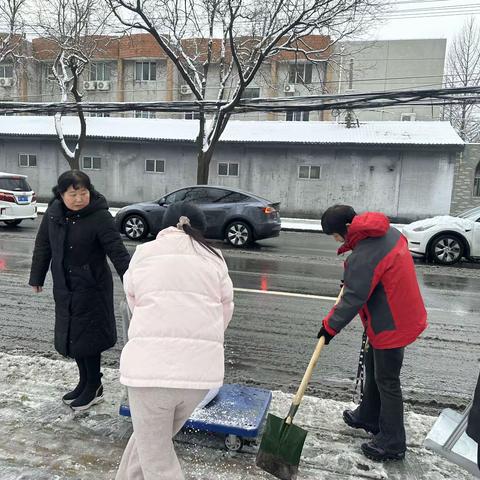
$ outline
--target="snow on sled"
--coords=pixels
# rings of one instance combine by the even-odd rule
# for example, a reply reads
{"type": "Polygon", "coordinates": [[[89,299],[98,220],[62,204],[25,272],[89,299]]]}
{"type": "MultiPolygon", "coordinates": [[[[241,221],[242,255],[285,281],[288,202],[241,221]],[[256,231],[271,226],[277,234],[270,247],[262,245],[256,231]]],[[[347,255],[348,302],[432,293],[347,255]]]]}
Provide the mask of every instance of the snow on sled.
{"type": "MultiPolygon", "coordinates": [[[[184,427],[184,431],[204,432],[223,435],[225,447],[232,451],[240,451],[244,443],[254,441],[259,435],[272,398],[272,393],[268,390],[235,384],[226,384],[221,387],[217,395],[205,406],[194,411],[184,427]]],[[[120,406],[120,415],[130,416],[130,411],[127,401],[120,406]]]]}
{"type": "Polygon", "coordinates": [[[469,411],[472,405],[471,403],[462,414],[450,409],[446,409],[442,411],[431,430],[424,441],[425,446],[434,451],[448,460],[464,468],[476,477],[480,478],[480,470],[477,464],[477,443],[465,433],[469,411]]]}

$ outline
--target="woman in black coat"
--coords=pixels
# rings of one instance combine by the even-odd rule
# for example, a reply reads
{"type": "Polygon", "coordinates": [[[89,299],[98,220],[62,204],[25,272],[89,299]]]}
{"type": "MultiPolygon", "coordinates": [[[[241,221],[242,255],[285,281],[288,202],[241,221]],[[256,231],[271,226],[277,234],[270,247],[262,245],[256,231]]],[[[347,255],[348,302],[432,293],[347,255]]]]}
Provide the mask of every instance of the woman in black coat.
{"type": "Polygon", "coordinates": [[[84,410],[103,400],[103,390],[100,371],[101,353],[115,345],[117,337],[113,301],[113,279],[106,257],[110,258],[121,279],[129,266],[130,256],[123,243],[109,211],[106,199],[94,189],[88,176],[84,172],[72,170],[64,173],[59,177],[57,186],[53,188],[54,196],[42,220],[35,243],[29,283],[38,294],[42,290],[47,272],[51,265],[55,306],[55,348],[62,355],[75,359],[79,370],[79,381],[75,389],[64,396],[63,401],[75,410],[84,410]]]}
{"type": "Polygon", "coordinates": [[[477,463],[480,469],[480,375],[479,375],[473,401],[473,405],[469,414],[468,423],[466,432],[477,444],[477,463]]]}

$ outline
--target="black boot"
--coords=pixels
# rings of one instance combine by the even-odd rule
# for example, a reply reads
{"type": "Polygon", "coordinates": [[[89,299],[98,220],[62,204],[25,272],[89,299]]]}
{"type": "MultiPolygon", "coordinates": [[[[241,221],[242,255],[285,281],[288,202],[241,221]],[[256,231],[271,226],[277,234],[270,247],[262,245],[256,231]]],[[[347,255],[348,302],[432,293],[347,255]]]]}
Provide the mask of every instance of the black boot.
{"type": "Polygon", "coordinates": [[[375,443],[375,441],[369,441],[371,442],[361,444],[362,453],[368,458],[372,460],[381,462],[386,461],[394,461],[403,460],[405,457],[405,450],[396,452],[388,451],[384,449],[375,443]]]}
{"type": "Polygon", "coordinates": [[[356,416],[354,411],[350,410],[345,410],[343,413],[343,419],[346,424],[352,428],[365,430],[368,433],[375,435],[379,433],[379,429],[378,425],[372,425],[359,421],[356,416]]]}
{"type": "Polygon", "coordinates": [[[87,384],[87,385],[79,397],[74,400],[69,406],[75,411],[82,411],[86,410],[92,406],[102,402],[104,400],[103,393],[103,387],[101,383],[99,384],[87,384]]]}
{"type": "Polygon", "coordinates": [[[66,405],[70,405],[72,402],[74,400],[80,396],[86,386],[87,382],[87,373],[85,364],[83,359],[75,359],[79,372],[79,381],[77,385],[74,389],[63,396],[62,400],[66,405]]]}
{"type": "Polygon", "coordinates": [[[101,355],[96,355],[83,358],[86,370],[86,375],[87,379],[86,384],[82,392],[74,401],[70,403],[70,407],[75,411],[82,411],[86,410],[92,406],[103,401],[103,387],[101,381],[102,374],[100,371],[101,355]]]}

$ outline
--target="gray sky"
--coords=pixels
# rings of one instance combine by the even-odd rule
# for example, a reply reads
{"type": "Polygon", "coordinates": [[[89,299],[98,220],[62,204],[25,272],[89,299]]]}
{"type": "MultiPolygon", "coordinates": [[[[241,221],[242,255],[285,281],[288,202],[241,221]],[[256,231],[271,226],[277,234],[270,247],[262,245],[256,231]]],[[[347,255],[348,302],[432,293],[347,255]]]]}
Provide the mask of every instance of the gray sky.
{"type": "Polygon", "coordinates": [[[446,38],[450,40],[460,31],[465,21],[470,17],[475,17],[480,25],[480,1],[464,0],[420,0],[416,1],[398,0],[392,0],[391,13],[382,18],[384,23],[370,33],[367,38],[377,39],[439,38],[446,38]]]}

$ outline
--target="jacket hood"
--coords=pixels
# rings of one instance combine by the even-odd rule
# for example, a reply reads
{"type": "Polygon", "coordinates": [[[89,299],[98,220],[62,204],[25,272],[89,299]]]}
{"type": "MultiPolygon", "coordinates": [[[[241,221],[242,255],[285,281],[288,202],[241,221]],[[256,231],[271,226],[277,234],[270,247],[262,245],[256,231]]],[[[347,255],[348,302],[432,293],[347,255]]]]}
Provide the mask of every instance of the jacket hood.
{"type": "Polygon", "coordinates": [[[58,199],[54,200],[49,207],[49,214],[58,217],[69,216],[67,217],[75,216],[84,217],[90,215],[90,214],[100,210],[108,210],[108,203],[106,199],[103,195],[93,190],[90,195],[90,202],[87,206],[80,210],[76,211],[68,210],[62,201],[58,199]]]}
{"type": "Polygon", "coordinates": [[[338,255],[354,249],[360,241],[371,237],[376,238],[384,236],[388,231],[390,227],[390,222],[386,215],[376,212],[369,212],[355,216],[350,226],[349,225],[345,242],[338,250],[338,255]]]}

